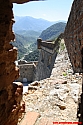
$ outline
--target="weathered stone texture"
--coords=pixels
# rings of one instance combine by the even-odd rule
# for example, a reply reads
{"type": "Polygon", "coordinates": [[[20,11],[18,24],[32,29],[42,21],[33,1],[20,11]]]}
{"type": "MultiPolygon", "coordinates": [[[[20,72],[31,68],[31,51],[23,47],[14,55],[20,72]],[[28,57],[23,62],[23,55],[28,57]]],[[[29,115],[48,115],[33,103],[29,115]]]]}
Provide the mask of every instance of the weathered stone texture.
{"type": "Polygon", "coordinates": [[[14,23],[13,18],[13,14],[12,9],[13,5],[11,4],[9,0],[0,0],[0,125],[7,125],[11,124],[12,125],[16,125],[18,120],[19,113],[23,110],[23,106],[20,105],[20,103],[22,96],[22,87],[24,86],[17,84],[13,84],[13,81],[18,78],[19,74],[18,69],[15,65],[14,61],[17,59],[17,49],[11,45],[10,46],[10,42],[12,39],[13,41],[15,37],[13,32],[12,31],[12,24],[14,23]]]}
{"type": "Polygon", "coordinates": [[[74,72],[83,72],[83,0],[74,0],[71,10],[69,18],[67,24],[64,35],[65,39],[65,43],[68,51],[69,56],[71,60],[72,65],[74,70],[74,72]]]}
{"type": "MultiPolygon", "coordinates": [[[[74,72],[81,73],[83,73],[83,0],[74,0],[71,10],[70,14],[65,30],[64,34],[65,42],[68,52],[73,68],[74,72]]],[[[78,111],[77,116],[79,119],[79,121],[83,122],[83,82],[82,84],[82,92],[81,97],[79,103],[78,111]]]]}

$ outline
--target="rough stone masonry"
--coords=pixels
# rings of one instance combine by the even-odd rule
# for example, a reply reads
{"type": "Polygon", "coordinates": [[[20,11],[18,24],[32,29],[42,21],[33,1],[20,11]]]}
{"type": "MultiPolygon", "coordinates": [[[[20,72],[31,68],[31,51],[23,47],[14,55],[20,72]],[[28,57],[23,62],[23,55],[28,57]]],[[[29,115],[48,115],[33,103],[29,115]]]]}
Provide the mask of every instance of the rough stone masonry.
{"type": "MultiPolygon", "coordinates": [[[[12,82],[15,81],[19,76],[19,70],[15,65],[15,63],[14,63],[17,58],[17,48],[16,48],[11,45],[10,44],[11,41],[14,41],[15,37],[14,32],[13,34],[12,27],[13,23],[15,23],[12,9],[13,7],[12,0],[0,0],[0,125],[17,125],[18,119],[20,115],[21,117],[22,112],[24,112],[25,106],[24,102],[21,101],[22,97],[22,95],[23,87],[21,83],[17,82],[18,83],[12,82]]],[[[28,3],[31,0],[27,0],[28,3]]],[[[14,0],[13,2],[15,2],[14,0]]]]}
{"type": "MultiPolygon", "coordinates": [[[[83,73],[83,0],[74,0],[71,10],[67,24],[65,29],[64,36],[65,42],[67,49],[71,62],[71,63],[73,67],[74,72],[81,73],[83,73]]],[[[82,84],[82,92],[81,97],[79,102],[78,115],[77,115],[79,119],[79,121],[83,122],[83,83],[82,84]]],[[[81,81],[83,82],[83,80],[81,81]]]]}
{"type": "Polygon", "coordinates": [[[83,73],[83,0],[74,0],[71,10],[70,14],[66,27],[64,35],[65,41],[65,42],[69,56],[73,67],[74,72],[78,72],[83,73]]]}

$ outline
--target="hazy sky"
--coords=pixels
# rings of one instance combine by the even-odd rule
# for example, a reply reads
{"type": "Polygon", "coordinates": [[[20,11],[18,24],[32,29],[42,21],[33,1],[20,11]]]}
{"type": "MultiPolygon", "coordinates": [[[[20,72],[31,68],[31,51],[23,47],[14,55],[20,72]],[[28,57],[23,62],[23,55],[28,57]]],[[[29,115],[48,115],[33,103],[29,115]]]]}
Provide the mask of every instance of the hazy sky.
{"type": "Polygon", "coordinates": [[[14,15],[19,16],[31,16],[37,18],[42,18],[50,21],[54,21],[63,20],[67,21],[71,8],[72,2],[75,0],[45,0],[47,1],[42,1],[36,2],[38,1],[33,2],[29,2],[21,5],[19,4],[15,4],[13,5],[14,15]]]}

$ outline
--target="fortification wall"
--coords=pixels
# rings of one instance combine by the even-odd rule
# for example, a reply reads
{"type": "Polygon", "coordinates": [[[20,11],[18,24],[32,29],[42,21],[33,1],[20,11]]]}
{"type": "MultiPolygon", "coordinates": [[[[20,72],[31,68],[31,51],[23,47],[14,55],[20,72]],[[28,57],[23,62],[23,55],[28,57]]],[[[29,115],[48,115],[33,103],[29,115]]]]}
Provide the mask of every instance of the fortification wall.
{"type": "MultiPolygon", "coordinates": [[[[24,82],[25,77],[26,78],[25,82],[31,82],[35,80],[39,80],[44,79],[48,77],[50,77],[52,69],[53,69],[53,65],[54,65],[57,54],[59,50],[59,46],[60,42],[59,43],[59,38],[54,42],[52,41],[43,41],[40,39],[37,40],[37,43],[40,55],[39,56],[38,63],[37,61],[33,62],[29,62],[22,60],[23,61],[18,61],[18,66],[20,75],[18,79],[17,80],[17,81],[24,82]]],[[[61,35],[59,36],[61,39],[61,35]]]]}
{"type": "Polygon", "coordinates": [[[70,14],[67,24],[64,34],[66,47],[67,47],[68,52],[73,68],[74,72],[81,72],[82,74],[83,70],[83,0],[75,0],[73,3],[70,14]]]}
{"type": "MultiPolygon", "coordinates": [[[[65,29],[64,36],[65,42],[68,52],[73,68],[74,72],[83,73],[83,0],[74,0],[71,10],[69,18],[65,29]]],[[[83,122],[83,79],[82,82],[82,91],[81,98],[79,100],[79,104],[78,108],[77,117],[78,117],[80,122],[83,122]]]]}
{"type": "Polygon", "coordinates": [[[40,39],[38,39],[37,42],[38,47],[40,55],[39,54],[38,66],[37,67],[35,80],[39,80],[44,79],[48,77],[50,77],[53,66],[59,49],[59,42],[57,39],[54,44],[52,41],[43,41],[40,39]]]}
{"type": "Polygon", "coordinates": [[[33,80],[33,75],[34,65],[33,64],[29,65],[28,64],[25,64],[17,66],[19,67],[20,74],[20,78],[19,76],[18,81],[23,82],[25,81],[22,79],[26,78],[28,82],[32,82],[33,80]]]}

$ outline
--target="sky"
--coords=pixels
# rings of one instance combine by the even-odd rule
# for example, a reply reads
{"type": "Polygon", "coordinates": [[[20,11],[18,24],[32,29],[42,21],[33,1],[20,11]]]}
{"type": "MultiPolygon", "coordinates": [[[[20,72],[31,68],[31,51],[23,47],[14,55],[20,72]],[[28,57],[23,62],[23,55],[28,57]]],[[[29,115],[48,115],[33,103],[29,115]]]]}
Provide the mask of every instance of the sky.
{"type": "Polygon", "coordinates": [[[50,21],[57,21],[62,20],[67,21],[68,19],[69,14],[71,9],[71,6],[74,0],[48,0],[44,1],[41,1],[37,2],[39,1],[24,3],[26,4],[13,4],[13,9],[15,17],[16,16],[30,16],[36,18],[40,18],[50,21]]]}

